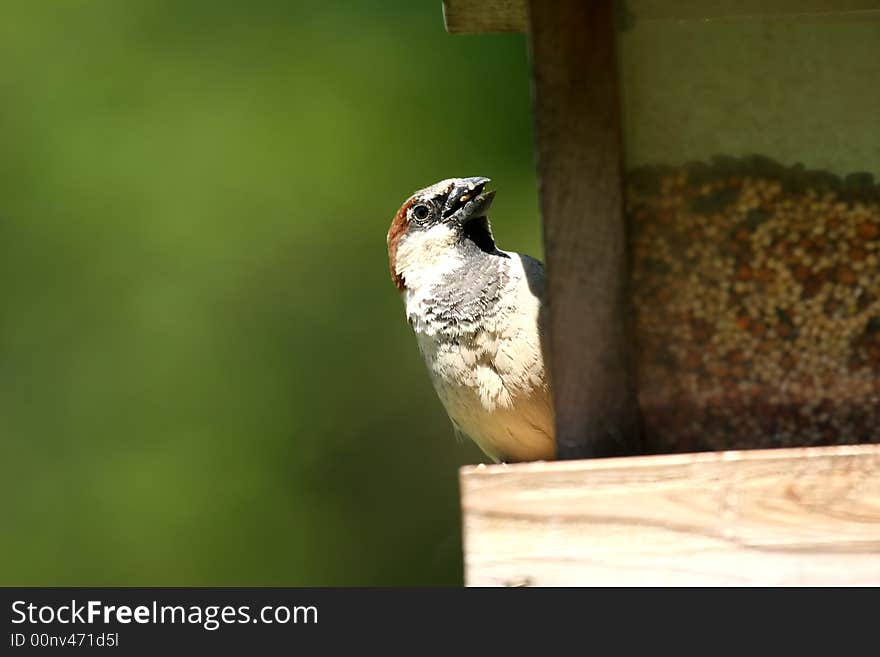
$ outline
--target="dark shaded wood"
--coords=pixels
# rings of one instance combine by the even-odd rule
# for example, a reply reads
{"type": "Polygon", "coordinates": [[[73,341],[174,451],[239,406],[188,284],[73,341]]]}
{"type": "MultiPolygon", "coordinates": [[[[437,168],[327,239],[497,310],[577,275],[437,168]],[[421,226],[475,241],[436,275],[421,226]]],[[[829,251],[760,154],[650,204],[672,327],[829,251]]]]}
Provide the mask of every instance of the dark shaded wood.
{"type": "MultiPolygon", "coordinates": [[[[675,0],[627,0],[619,3],[619,10],[635,22],[648,21],[741,20],[747,17],[759,16],[763,19],[822,18],[857,17],[880,10],[880,0],[675,0]]],[[[527,0],[444,0],[444,15],[447,32],[454,33],[524,32],[528,30],[527,0]]]]}
{"type": "Polygon", "coordinates": [[[559,458],[568,459],[633,454],[639,452],[639,428],[635,382],[635,362],[630,319],[625,226],[622,203],[620,125],[613,0],[560,0],[553,2],[530,0],[530,43],[537,156],[549,300],[550,367],[555,401],[559,458]]]}

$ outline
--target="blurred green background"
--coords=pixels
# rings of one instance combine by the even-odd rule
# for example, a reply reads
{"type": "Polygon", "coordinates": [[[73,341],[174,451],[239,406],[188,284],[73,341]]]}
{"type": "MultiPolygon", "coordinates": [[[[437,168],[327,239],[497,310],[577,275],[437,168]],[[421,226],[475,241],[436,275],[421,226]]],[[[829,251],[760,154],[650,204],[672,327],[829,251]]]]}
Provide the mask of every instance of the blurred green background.
{"type": "Polygon", "coordinates": [[[492,215],[500,245],[540,256],[526,46],[523,35],[450,36],[444,32],[440,0],[319,2],[198,0],[29,2],[6,0],[0,22],[0,480],[0,585],[344,585],[459,584],[462,578],[457,466],[482,460],[475,447],[458,443],[432,390],[387,271],[385,233],[394,211],[413,190],[449,176],[487,175],[499,191],[492,215]]]}

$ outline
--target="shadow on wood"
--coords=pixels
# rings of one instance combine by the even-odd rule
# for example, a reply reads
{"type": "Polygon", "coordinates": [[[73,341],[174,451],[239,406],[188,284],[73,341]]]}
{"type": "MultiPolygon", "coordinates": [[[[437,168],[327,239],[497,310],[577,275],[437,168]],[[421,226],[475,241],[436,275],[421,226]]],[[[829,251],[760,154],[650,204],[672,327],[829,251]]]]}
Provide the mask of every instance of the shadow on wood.
{"type": "Polygon", "coordinates": [[[562,459],[632,455],[640,452],[635,367],[628,288],[629,279],[622,195],[620,119],[614,21],[612,0],[586,3],[575,0],[548,3],[535,0],[530,3],[530,46],[532,67],[537,158],[546,261],[550,369],[555,404],[558,456],[562,459]]]}

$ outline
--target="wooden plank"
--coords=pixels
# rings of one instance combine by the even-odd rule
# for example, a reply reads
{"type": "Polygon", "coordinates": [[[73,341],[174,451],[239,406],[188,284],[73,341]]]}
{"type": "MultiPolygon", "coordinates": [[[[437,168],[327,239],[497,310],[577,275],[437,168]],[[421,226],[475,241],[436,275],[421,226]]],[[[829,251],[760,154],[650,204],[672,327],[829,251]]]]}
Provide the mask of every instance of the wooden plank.
{"type": "Polygon", "coordinates": [[[525,32],[528,24],[526,0],[443,0],[443,12],[446,30],[451,33],[487,33],[510,32],[525,32]]]}
{"type": "Polygon", "coordinates": [[[880,445],[847,446],[727,452],[463,468],[461,472],[466,580],[467,585],[880,585],[880,445]]]}
{"type": "Polygon", "coordinates": [[[634,20],[654,21],[659,20],[738,20],[749,17],[778,18],[842,17],[844,15],[880,10],[880,1],[876,0],[673,0],[630,0],[625,3],[626,9],[634,20]]]}
{"type": "Polygon", "coordinates": [[[635,371],[628,306],[625,222],[623,218],[619,102],[612,0],[560,0],[551,3],[534,0],[530,1],[530,35],[538,173],[546,260],[549,331],[549,361],[555,401],[558,452],[561,459],[637,454],[638,418],[635,388],[635,371]]]}
{"type": "MultiPolygon", "coordinates": [[[[872,15],[880,11],[880,0],[629,0],[618,10],[631,21],[649,21],[736,20],[748,17],[777,18],[789,18],[856,17],[860,14],[872,15]]],[[[528,23],[527,0],[443,0],[444,14],[447,32],[454,33],[527,32],[528,23]]]]}

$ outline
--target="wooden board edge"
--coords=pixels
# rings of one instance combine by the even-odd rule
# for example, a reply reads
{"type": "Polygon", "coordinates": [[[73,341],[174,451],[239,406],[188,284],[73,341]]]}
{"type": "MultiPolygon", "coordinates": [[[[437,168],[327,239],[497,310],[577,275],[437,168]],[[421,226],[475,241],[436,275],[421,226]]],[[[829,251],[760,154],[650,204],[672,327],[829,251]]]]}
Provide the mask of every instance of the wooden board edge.
{"type": "Polygon", "coordinates": [[[720,451],[623,457],[561,461],[542,461],[510,464],[472,465],[462,466],[459,470],[459,475],[462,480],[473,477],[490,477],[528,473],[589,471],[626,468],[637,469],[735,461],[745,462],[820,458],[844,456],[862,456],[873,455],[880,458],[880,444],[847,444],[845,445],[720,451]]]}
{"type": "MultiPolygon", "coordinates": [[[[816,0],[767,3],[762,0],[751,0],[740,2],[725,0],[708,3],[672,3],[640,0],[625,3],[622,13],[627,16],[627,21],[721,21],[755,19],[782,19],[801,18],[805,19],[877,17],[880,12],[880,0],[844,0],[832,3],[828,0],[816,0]]],[[[443,0],[443,15],[447,32],[454,34],[476,34],[528,31],[527,0],[443,0]]]]}

